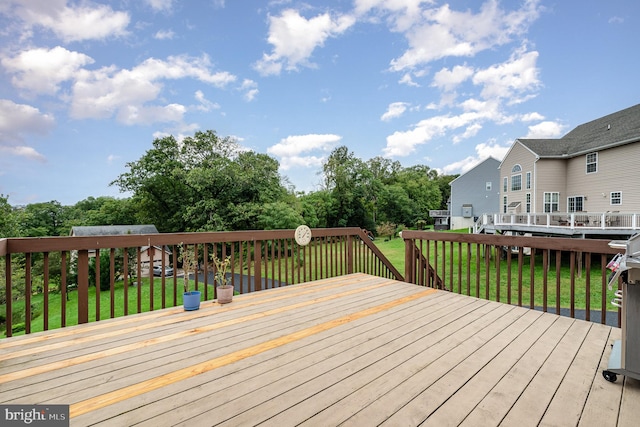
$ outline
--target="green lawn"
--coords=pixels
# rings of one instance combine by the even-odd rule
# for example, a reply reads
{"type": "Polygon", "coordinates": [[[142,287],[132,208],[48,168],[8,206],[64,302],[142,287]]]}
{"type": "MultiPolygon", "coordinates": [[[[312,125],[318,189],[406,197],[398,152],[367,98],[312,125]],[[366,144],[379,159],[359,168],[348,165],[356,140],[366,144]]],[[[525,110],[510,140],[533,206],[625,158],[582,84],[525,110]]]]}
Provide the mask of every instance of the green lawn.
{"type": "MultiPolygon", "coordinates": [[[[449,242],[445,247],[444,274],[443,271],[442,244],[438,242],[438,259],[435,263],[434,241],[430,244],[430,263],[436,266],[438,275],[445,278],[445,284],[448,289],[485,299],[488,293],[490,300],[497,300],[496,271],[495,251],[489,260],[488,278],[484,254],[476,255],[476,246],[472,244],[472,256],[467,270],[466,257],[466,245],[462,245],[462,254],[463,262],[461,275],[458,274],[458,253],[457,244],[454,244],[453,257],[453,270],[449,265],[450,261],[449,242]]],[[[500,261],[500,301],[517,304],[520,299],[525,307],[531,304],[531,289],[530,256],[523,256],[522,279],[520,286],[518,274],[518,255],[513,253],[512,258],[510,280],[506,260],[500,261]]],[[[599,262],[591,264],[591,274],[589,284],[585,273],[574,276],[573,291],[576,309],[585,309],[588,297],[591,310],[599,310],[602,306],[602,291],[601,278],[602,272],[599,262]]],[[[550,266],[546,274],[547,288],[546,303],[550,309],[556,306],[556,300],[559,299],[561,308],[569,308],[571,303],[571,278],[568,257],[563,257],[560,272],[560,292],[558,298],[556,294],[556,281],[555,258],[549,260],[550,266]]],[[[404,273],[404,241],[399,238],[388,241],[378,239],[374,242],[403,275],[404,273]]],[[[543,287],[545,275],[542,265],[542,253],[537,253],[535,257],[535,265],[533,273],[533,305],[542,306],[545,298],[543,287]]],[[[609,303],[614,297],[615,290],[606,290],[605,305],[609,311],[616,311],[609,303]]],[[[465,232],[468,230],[458,230],[455,232],[465,232]]]]}
{"type": "MultiPolygon", "coordinates": [[[[495,272],[495,255],[490,260],[488,277],[484,257],[477,257],[473,246],[472,259],[467,270],[465,248],[463,252],[462,275],[458,275],[458,255],[456,246],[453,255],[453,272],[449,268],[449,260],[450,254],[447,249],[445,265],[446,287],[458,291],[482,298],[487,296],[487,283],[489,299],[496,300],[497,290],[495,272]]],[[[524,257],[522,273],[522,287],[518,285],[517,254],[512,258],[511,283],[509,284],[506,260],[501,262],[500,287],[500,301],[507,302],[507,295],[511,293],[511,303],[516,304],[520,297],[524,306],[530,305],[530,283],[529,256],[524,257]]],[[[135,279],[127,288],[128,314],[150,311],[150,295],[149,278],[143,278],[139,288],[135,279]]],[[[153,309],[182,305],[182,278],[178,278],[175,302],[173,279],[167,278],[163,305],[163,298],[160,278],[154,278],[153,309]]],[[[405,246],[402,238],[395,238],[390,240],[376,239],[374,243],[385,255],[401,274],[404,274],[405,262],[405,246]]],[[[31,332],[44,331],[44,294],[39,294],[32,297],[33,318],[31,325],[31,332]]],[[[49,294],[49,329],[59,328],[62,324],[62,303],[60,294],[49,294]]],[[[590,309],[597,309],[601,307],[602,295],[600,282],[601,272],[598,265],[592,267],[590,297],[590,309]]],[[[534,305],[542,307],[544,273],[542,269],[542,255],[537,255],[534,272],[534,305]]],[[[561,271],[560,296],[560,307],[569,307],[571,298],[571,281],[569,269],[564,259],[561,271]]],[[[118,281],[115,286],[114,299],[114,317],[125,316],[125,291],[123,281],[118,281]]],[[[586,308],[586,280],[584,276],[574,279],[575,308],[586,308]]],[[[77,324],[77,293],[70,290],[66,304],[66,326],[77,324]]],[[[547,277],[548,288],[547,303],[549,307],[554,307],[556,303],[555,263],[551,262],[547,277]]],[[[100,319],[111,318],[111,296],[109,291],[100,291],[100,319]]],[[[96,291],[94,287],[89,287],[89,320],[93,322],[96,318],[96,291]]],[[[13,312],[24,313],[25,301],[13,301],[13,312]]],[[[13,320],[14,335],[23,334],[24,323],[13,320]]],[[[442,252],[439,244],[439,255],[437,263],[438,275],[443,276],[442,252]]],[[[607,305],[613,297],[613,291],[608,291],[605,300],[607,305]]],[[[297,282],[298,267],[289,273],[289,282],[295,273],[297,282]]],[[[316,274],[306,272],[306,280],[312,280],[316,274]]],[[[267,276],[277,275],[278,271],[271,271],[268,265],[267,276]]],[[[324,265],[320,278],[329,276],[324,265]]],[[[434,263],[433,241],[430,251],[431,262],[434,263]]],[[[213,298],[212,286],[210,285],[209,299],[213,298]]],[[[4,313],[5,307],[1,304],[0,313],[4,313]]],[[[336,249],[336,253],[341,253],[342,247],[336,249]]],[[[203,290],[202,282],[199,290],[203,290]]],[[[613,307],[607,307],[613,311],[613,307]]],[[[3,330],[1,337],[5,335],[3,330]]]]}
{"type": "MultiPolygon", "coordinates": [[[[127,287],[128,314],[138,313],[138,301],[140,301],[140,312],[150,311],[150,287],[148,278],[142,278],[140,288],[135,280],[127,287]]],[[[48,329],[60,328],[62,324],[62,302],[61,293],[49,294],[49,322],[48,329]]],[[[31,331],[36,332],[44,330],[44,293],[32,296],[31,306],[34,314],[31,324],[31,331]]],[[[172,278],[166,278],[164,307],[181,306],[182,302],[183,280],[179,278],[177,284],[176,301],[174,305],[174,287],[172,278]]],[[[65,310],[66,314],[66,326],[76,325],[78,321],[77,315],[78,311],[77,291],[71,289],[68,293],[65,310]]],[[[114,317],[120,317],[125,315],[124,310],[125,293],[123,280],[115,283],[114,296],[114,317]]],[[[100,319],[106,319],[111,317],[111,296],[110,291],[100,291],[100,319]]],[[[154,283],[153,302],[154,310],[163,307],[162,291],[160,278],[155,278],[154,283]]],[[[89,321],[96,321],[96,287],[89,287],[89,321]]],[[[13,312],[24,313],[25,307],[25,300],[13,301],[13,312]]],[[[22,334],[25,326],[23,322],[17,323],[13,321],[14,336],[22,334]]],[[[210,284],[209,299],[213,297],[213,290],[210,284]]],[[[5,305],[0,305],[0,312],[4,313],[5,305]]],[[[203,292],[203,284],[200,282],[199,289],[203,292]]],[[[6,336],[3,330],[1,337],[6,336]]]]}

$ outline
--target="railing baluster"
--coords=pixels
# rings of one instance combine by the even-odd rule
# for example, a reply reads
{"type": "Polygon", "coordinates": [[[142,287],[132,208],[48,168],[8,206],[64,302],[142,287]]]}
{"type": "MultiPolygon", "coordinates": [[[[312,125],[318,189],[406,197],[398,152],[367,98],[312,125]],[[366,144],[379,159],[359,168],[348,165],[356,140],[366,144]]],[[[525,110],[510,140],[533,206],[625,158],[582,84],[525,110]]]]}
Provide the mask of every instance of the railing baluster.
{"type": "Polygon", "coordinates": [[[530,271],[530,309],[535,309],[535,256],[536,248],[530,248],[530,267],[529,265],[530,271]]]}
{"type": "Polygon", "coordinates": [[[32,284],[31,271],[32,253],[26,253],[25,256],[25,333],[31,333],[31,319],[32,315],[31,308],[32,284]]]}
{"type": "Polygon", "coordinates": [[[519,245],[518,250],[518,306],[522,307],[523,299],[523,260],[523,247],[519,245]]]}
{"type": "Polygon", "coordinates": [[[109,308],[110,312],[110,318],[115,318],[115,280],[116,276],[115,267],[115,252],[116,252],[115,248],[110,248],[110,256],[109,254],[110,264],[109,268],[110,270],[110,292],[109,296],[110,302],[109,308]]]}
{"type": "Polygon", "coordinates": [[[43,317],[43,330],[47,331],[49,328],[49,252],[44,252],[43,257],[43,317]]]}
{"type": "Polygon", "coordinates": [[[549,258],[550,250],[545,249],[542,254],[543,258],[543,312],[548,312],[548,280],[549,258]]]}
{"type": "Polygon", "coordinates": [[[556,314],[560,314],[561,291],[561,263],[562,251],[556,251],[556,314]]]}

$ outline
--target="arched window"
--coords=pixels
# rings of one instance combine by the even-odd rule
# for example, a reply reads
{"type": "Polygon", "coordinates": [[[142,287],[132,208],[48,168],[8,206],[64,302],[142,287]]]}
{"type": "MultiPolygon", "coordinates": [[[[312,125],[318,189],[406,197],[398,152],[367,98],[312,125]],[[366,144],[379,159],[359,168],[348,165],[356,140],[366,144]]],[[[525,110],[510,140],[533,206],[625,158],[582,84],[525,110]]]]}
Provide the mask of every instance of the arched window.
{"type": "Polygon", "coordinates": [[[522,169],[520,165],[519,164],[515,164],[517,165],[514,165],[512,169],[512,173],[517,173],[522,171],[522,169]]]}

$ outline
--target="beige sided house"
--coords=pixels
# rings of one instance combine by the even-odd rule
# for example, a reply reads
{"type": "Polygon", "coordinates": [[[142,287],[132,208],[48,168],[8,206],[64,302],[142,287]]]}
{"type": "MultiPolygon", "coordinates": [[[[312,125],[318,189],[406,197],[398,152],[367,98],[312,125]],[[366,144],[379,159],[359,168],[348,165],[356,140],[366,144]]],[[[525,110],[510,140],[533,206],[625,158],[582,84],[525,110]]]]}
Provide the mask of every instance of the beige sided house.
{"type": "Polygon", "coordinates": [[[516,139],[500,165],[500,214],[496,216],[495,223],[519,223],[531,226],[547,226],[570,227],[575,235],[592,228],[600,230],[618,225],[622,228],[637,232],[640,224],[640,178],[637,172],[640,168],[640,104],[578,126],[560,139],[516,139]]]}

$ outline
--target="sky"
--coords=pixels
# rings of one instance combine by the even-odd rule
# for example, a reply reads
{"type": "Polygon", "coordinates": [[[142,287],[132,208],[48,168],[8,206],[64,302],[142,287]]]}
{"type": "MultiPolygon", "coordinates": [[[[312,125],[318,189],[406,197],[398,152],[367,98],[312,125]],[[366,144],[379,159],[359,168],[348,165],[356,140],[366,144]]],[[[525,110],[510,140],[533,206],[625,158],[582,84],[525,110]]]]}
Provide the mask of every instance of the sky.
{"type": "Polygon", "coordinates": [[[461,174],[491,155],[500,161],[516,138],[559,138],[578,125],[640,103],[640,2],[633,0],[467,0],[444,2],[436,0],[121,0],[117,1],[65,0],[1,0],[0,5],[0,191],[13,206],[55,200],[67,206],[91,196],[130,197],[109,184],[128,169],[126,164],[140,159],[156,139],[172,134],[179,139],[201,130],[215,130],[220,137],[233,136],[242,147],[272,156],[279,161],[281,175],[298,191],[308,192],[322,189],[322,164],[335,147],[345,146],[363,161],[379,156],[400,162],[403,167],[426,165],[442,174],[461,174]]]}

